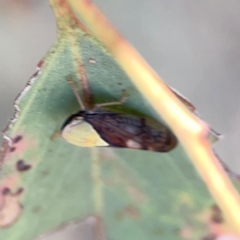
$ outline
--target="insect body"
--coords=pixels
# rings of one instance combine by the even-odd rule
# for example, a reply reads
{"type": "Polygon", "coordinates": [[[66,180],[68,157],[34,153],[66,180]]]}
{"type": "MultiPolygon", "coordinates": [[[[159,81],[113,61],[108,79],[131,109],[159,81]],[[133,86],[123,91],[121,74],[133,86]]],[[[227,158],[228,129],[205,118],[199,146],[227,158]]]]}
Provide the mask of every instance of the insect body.
{"type": "MultiPolygon", "coordinates": [[[[161,152],[167,152],[173,149],[177,145],[177,140],[170,130],[160,123],[146,118],[133,115],[115,113],[108,111],[100,110],[99,107],[120,104],[127,98],[125,97],[119,102],[107,103],[96,105],[95,110],[86,110],[79,96],[77,96],[80,106],[85,110],[82,110],[68,118],[62,126],[61,135],[66,141],[75,145],[83,147],[97,147],[106,146],[128,148],[147,150],[161,152]]],[[[75,83],[69,82],[73,85],[75,83]]],[[[77,94],[75,90],[75,94],[77,94]]]]}
{"type": "Polygon", "coordinates": [[[161,152],[165,152],[169,151],[175,147],[177,143],[176,137],[164,126],[154,121],[144,118],[126,114],[127,115],[111,112],[98,110],[96,111],[81,111],[69,117],[62,127],[62,137],[67,141],[73,144],[84,147],[107,146],[129,148],[148,150],[161,152]]]}

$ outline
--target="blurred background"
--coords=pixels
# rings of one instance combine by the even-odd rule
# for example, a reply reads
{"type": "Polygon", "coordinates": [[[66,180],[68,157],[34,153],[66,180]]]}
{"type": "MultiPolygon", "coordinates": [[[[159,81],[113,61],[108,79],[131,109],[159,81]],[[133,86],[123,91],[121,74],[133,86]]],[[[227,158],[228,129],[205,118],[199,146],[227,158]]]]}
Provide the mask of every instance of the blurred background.
{"type": "MultiPolygon", "coordinates": [[[[217,131],[224,134],[225,138],[214,146],[223,160],[235,171],[240,173],[240,110],[239,106],[240,100],[240,77],[240,2],[236,0],[204,0],[200,1],[178,0],[130,0],[113,1],[105,0],[96,0],[94,1],[112,23],[131,44],[135,47],[162,78],[168,84],[178,90],[196,106],[201,116],[217,131]]],[[[29,78],[35,71],[36,65],[52,45],[56,37],[56,30],[53,16],[47,0],[0,0],[0,103],[0,129],[4,129],[13,114],[13,103],[14,99],[26,83],[29,78]]]]}

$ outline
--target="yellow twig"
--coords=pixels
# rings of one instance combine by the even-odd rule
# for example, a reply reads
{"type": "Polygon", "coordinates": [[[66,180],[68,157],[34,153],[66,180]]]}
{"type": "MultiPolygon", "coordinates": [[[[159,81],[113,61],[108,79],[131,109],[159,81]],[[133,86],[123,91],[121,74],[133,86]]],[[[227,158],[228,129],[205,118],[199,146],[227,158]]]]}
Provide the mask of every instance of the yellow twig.
{"type": "Polygon", "coordinates": [[[92,4],[90,0],[68,0],[74,12],[80,16],[85,22],[91,31],[107,48],[113,55],[145,98],[149,101],[158,114],[165,120],[177,136],[180,141],[211,192],[228,219],[240,235],[240,202],[238,193],[232,185],[218,160],[213,152],[210,144],[206,138],[208,128],[206,124],[198,119],[194,114],[187,110],[184,106],[162,81],[157,75],[141,57],[115,30],[107,20],[96,7],[92,4]]]}

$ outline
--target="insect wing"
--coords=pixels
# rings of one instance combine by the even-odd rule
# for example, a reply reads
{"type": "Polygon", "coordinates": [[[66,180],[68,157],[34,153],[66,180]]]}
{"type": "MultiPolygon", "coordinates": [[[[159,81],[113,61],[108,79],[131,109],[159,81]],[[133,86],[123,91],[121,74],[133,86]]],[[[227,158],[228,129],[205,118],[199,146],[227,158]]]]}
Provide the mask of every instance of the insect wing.
{"type": "Polygon", "coordinates": [[[115,113],[107,112],[97,112],[94,114],[85,114],[84,118],[87,122],[91,124],[105,142],[106,142],[111,146],[129,148],[148,150],[162,152],[167,152],[174,148],[177,144],[177,140],[175,136],[163,125],[159,123],[155,122],[149,123],[148,119],[129,115],[124,115],[115,113]]]}

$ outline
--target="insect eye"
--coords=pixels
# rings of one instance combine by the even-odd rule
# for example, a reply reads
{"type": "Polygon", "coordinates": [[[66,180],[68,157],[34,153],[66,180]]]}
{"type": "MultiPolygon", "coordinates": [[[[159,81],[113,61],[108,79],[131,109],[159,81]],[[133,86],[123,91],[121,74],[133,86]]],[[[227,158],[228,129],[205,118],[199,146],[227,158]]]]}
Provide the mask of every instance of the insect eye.
{"type": "Polygon", "coordinates": [[[74,117],[72,120],[75,121],[82,121],[83,118],[79,116],[74,117]]]}
{"type": "Polygon", "coordinates": [[[62,131],[65,127],[69,127],[74,126],[83,122],[84,120],[84,118],[83,117],[76,114],[75,114],[71,116],[63,123],[65,124],[63,124],[61,129],[62,131]]]}
{"type": "Polygon", "coordinates": [[[79,124],[83,122],[83,118],[79,116],[77,116],[73,118],[69,124],[71,125],[75,125],[79,124]]]}

